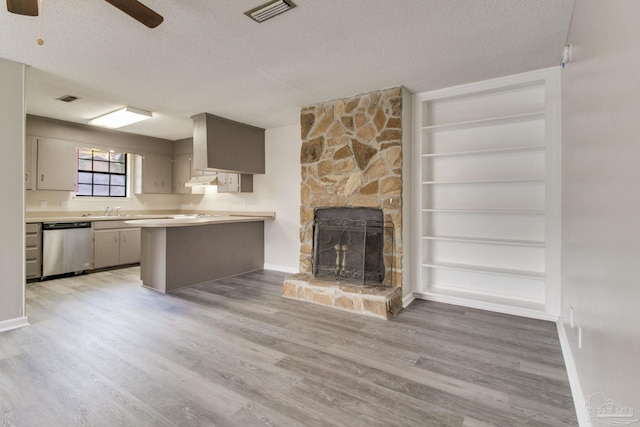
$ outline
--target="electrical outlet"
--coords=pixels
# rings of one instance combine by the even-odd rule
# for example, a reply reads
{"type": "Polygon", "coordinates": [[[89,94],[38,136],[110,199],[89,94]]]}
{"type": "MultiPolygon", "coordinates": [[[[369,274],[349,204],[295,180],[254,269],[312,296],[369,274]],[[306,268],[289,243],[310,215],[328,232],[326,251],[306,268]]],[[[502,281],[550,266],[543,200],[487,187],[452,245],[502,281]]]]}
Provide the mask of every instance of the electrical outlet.
{"type": "Polygon", "coordinates": [[[579,325],[578,327],[578,348],[581,349],[582,347],[583,342],[582,337],[582,329],[579,325]]]}
{"type": "Polygon", "coordinates": [[[570,307],[570,327],[573,328],[574,328],[574,308],[572,307],[570,307]]]}
{"type": "Polygon", "coordinates": [[[48,204],[47,201],[40,201],[40,209],[46,209],[48,208],[48,204]]]}

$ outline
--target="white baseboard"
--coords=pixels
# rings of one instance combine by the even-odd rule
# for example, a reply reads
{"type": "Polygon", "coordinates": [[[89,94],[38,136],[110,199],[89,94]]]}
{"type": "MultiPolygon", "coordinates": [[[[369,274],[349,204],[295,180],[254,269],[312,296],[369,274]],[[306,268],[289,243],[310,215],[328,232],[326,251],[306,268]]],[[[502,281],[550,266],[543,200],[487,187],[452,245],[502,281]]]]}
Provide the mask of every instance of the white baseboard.
{"type": "Polygon", "coordinates": [[[556,322],[561,348],[573,398],[575,408],[578,421],[580,427],[589,427],[590,424],[588,411],[585,402],[585,398],[581,388],[576,366],[573,357],[564,325],[560,319],[556,322]]]}
{"type": "Polygon", "coordinates": [[[415,297],[412,292],[402,298],[402,304],[403,308],[405,308],[409,306],[415,299],[415,297]]]}
{"type": "Polygon", "coordinates": [[[30,325],[26,316],[21,317],[15,318],[3,321],[0,321],[0,332],[8,331],[14,329],[30,325]]]}
{"type": "Polygon", "coordinates": [[[271,264],[265,263],[263,267],[263,269],[281,272],[294,274],[299,272],[299,269],[297,268],[285,266],[271,264]]]}

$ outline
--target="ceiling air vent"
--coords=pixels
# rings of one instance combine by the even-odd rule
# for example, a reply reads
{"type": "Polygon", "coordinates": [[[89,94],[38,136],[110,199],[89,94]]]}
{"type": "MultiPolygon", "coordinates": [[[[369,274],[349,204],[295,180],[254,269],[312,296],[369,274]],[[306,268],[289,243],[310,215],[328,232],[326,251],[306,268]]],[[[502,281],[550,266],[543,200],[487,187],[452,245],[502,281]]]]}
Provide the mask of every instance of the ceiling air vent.
{"type": "Polygon", "coordinates": [[[78,97],[70,95],[65,95],[57,98],[57,100],[69,103],[70,102],[72,102],[78,99],[78,97]]]}
{"type": "Polygon", "coordinates": [[[292,1],[288,0],[273,0],[244,13],[249,17],[259,23],[261,23],[267,20],[285,12],[297,6],[292,1]]]}

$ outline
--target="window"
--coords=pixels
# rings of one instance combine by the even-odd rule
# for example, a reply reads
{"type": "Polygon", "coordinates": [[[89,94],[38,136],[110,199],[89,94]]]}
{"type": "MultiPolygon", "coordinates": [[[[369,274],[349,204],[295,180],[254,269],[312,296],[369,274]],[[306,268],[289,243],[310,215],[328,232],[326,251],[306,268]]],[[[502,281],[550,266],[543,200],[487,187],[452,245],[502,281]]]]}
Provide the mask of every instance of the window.
{"type": "Polygon", "coordinates": [[[126,197],[127,167],[127,154],[122,152],[104,151],[94,149],[78,148],[78,185],[77,196],[110,197],[126,197]]]}

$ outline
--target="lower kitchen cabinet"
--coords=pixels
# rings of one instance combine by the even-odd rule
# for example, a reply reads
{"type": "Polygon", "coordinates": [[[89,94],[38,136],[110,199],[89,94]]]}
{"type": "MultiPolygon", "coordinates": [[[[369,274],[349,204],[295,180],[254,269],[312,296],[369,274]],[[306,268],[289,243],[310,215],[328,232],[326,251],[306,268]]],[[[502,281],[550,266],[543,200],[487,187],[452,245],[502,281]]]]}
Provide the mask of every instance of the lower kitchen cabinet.
{"type": "Polygon", "coordinates": [[[96,269],[136,263],[140,262],[140,228],[128,228],[120,229],[112,227],[122,226],[122,221],[103,221],[94,223],[94,268],[96,269]]]}
{"type": "Polygon", "coordinates": [[[25,271],[27,280],[40,278],[42,274],[42,266],[41,262],[42,258],[42,231],[41,233],[42,223],[26,223],[25,250],[25,271]]]}
{"type": "Polygon", "coordinates": [[[125,264],[140,263],[140,252],[141,232],[139,228],[132,229],[120,230],[120,255],[119,259],[121,264],[125,264]]]}

